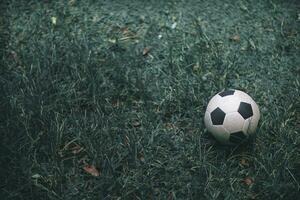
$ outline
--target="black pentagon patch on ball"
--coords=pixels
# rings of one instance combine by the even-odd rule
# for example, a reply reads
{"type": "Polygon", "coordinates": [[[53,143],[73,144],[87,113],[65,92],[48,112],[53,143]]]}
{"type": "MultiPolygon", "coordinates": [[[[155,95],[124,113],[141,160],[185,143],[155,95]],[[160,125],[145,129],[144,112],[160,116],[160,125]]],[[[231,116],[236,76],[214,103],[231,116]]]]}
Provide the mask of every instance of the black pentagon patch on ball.
{"type": "Polygon", "coordinates": [[[233,143],[240,143],[246,139],[247,138],[245,134],[241,131],[233,133],[230,134],[230,136],[229,141],[233,143]]]}
{"type": "Polygon", "coordinates": [[[222,125],[224,121],[225,117],[225,112],[223,112],[218,106],[211,114],[211,118],[213,125],[222,125]]]}
{"type": "Polygon", "coordinates": [[[253,112],[251,104],[245,102],[241,102],[239,106],[238,111],[244,119],[248,119],[249,117],[253,116],[253,112]]]}
{"type": "Polygon", "coordinates": [[[226,90],[228,91],[224,91],[218,94],[221,96],[222,97],[230,95],[233,95],[235,91],[233,90],[226,90]]]}

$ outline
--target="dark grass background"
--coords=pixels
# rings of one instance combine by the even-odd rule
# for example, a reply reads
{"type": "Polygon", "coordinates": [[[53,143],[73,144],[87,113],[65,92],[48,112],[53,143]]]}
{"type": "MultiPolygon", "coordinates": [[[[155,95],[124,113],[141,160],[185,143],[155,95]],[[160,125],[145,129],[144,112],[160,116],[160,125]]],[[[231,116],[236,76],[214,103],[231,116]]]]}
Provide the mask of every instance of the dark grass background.
{"type": "Polygon", "coordinates": [[[82,1],[76,0],[64,1],[12,0],[1,2],[0,32],[1,36],[0,118],[1,146],[0,185],[1,199],[207,199],[299,199],[300,179],[300,90],[300,1],[243,0],[233,1],[228,0],[150,1],[82,1]],[[206,103],[215,93],[228,88],[241,89],[251,95],[261,108],[261,118],[255,142],[237,148],[220,146],[205,130],[203,119],[206,103]],[[99,171],[101,176],[95,177],[83,171],[84,165],[94,165],[99,171]],[[79,153],[71,153],[78,146],[84,149],[79,153]],[[143,56],[143,51],[146,47],[150,49],[149,53],[143,56]]]}

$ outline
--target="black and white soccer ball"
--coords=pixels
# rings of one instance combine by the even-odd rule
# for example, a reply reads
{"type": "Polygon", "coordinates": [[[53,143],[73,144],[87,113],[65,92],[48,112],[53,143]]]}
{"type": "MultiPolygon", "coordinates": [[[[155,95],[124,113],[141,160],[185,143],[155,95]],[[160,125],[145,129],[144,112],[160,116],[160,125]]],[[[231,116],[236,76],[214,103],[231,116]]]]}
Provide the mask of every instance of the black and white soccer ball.
{"type": "Polygon", "coordinates": [[[255,133],[260,117],[260,112],[258,106],[254,100],[247,94],[239,90],[229,90],[218,93],[214,96],[209,102],[206,110],[204,119],[205,125],[207,129],[218,141],[222,143],[231,145],[238,144],[248,139],[251,135],[255,133]]]}

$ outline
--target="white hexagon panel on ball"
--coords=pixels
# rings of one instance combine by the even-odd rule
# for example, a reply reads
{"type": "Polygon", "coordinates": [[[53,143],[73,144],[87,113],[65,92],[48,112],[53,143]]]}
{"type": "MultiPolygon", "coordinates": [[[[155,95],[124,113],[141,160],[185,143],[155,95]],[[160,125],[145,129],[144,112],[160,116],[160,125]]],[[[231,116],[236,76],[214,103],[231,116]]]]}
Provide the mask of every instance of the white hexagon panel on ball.
{"type": "Polygon", "coordinates": [[[249,135],[254,133],[257,127],[260,116],[259,108],[253,99],[247,94],[239,90],[228,90],[219,93],[212,97],[208,104],[205,114],[204,120],[207,130],[220,142],[224,144],[238,144],[246,140],[249,136],[249,135]]]}

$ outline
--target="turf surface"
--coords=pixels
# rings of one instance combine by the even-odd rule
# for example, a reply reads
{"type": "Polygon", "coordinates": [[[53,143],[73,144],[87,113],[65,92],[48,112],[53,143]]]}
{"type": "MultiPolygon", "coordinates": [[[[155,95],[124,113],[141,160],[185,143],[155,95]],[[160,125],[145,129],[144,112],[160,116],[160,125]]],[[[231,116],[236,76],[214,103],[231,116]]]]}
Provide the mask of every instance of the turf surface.
{"type": "Polygon", "coordinates": [[[12,0],[1,2],[0,31],[1,36],[0,119],[1,141],[0,189],[2,199],[203,199],[296,199],[300,194],[300,113],[300,5],[299,1],[260,0],[168,1],[112,1],[84,1],[74,0],[64,1],[12,0]],[[230,88],[244,90],[255,99],[260,107],[261,117],[256,140],[240,147],[232,148],[218,144],[205,129],[203,119],[206,103],[215,93],[230,88]],[[99,174],[87,173],[91,166],[95,167],[99,174]]]}

